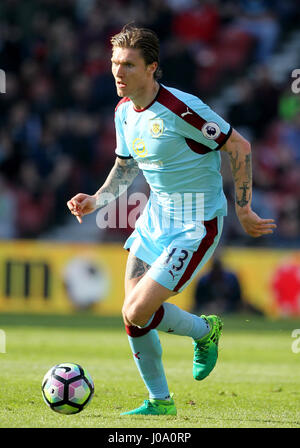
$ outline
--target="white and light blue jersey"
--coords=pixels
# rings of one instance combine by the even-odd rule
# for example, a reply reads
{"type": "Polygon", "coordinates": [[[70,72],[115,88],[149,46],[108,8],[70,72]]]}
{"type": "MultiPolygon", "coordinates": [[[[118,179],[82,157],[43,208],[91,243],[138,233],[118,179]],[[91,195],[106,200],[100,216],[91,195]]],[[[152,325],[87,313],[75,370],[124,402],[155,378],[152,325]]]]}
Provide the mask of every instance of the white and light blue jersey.
{"type": "Polygon", "coordinates": [[[144,109],[136,110],[130,98],[123,98],[116,107],[115,116],[116,135],[117,139],[116,155],[125,158],[133,157],[142,171],[151,189],[151,195],[150,200],[165,209],[169,209],[170,213],[174,212],[176,205],[170,205],[169,196],[176,194],[183,195],[189,193],[202,194],[204,199],[204,219],[209,220],[217,216],[227,215],[227,202],[223,191],[222,178],[220,172],[221,159],[219,149],[227,140],[231,133],[231,126],[197,97],[179,90],[161,85],[157,95],[149,106],[144,109]]]}

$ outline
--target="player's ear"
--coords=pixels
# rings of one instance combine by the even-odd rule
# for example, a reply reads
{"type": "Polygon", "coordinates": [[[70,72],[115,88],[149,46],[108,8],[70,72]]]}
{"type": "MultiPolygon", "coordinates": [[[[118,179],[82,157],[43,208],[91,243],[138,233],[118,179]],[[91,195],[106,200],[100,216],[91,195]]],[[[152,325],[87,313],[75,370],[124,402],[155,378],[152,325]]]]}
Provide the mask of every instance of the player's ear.
{"type": "Polygon", "coordinates": [[[158,62],[154,62],[150,64],[148,64],[147,69],[150,74],[154,75],[155,72],[158,67],[158,62]]]}

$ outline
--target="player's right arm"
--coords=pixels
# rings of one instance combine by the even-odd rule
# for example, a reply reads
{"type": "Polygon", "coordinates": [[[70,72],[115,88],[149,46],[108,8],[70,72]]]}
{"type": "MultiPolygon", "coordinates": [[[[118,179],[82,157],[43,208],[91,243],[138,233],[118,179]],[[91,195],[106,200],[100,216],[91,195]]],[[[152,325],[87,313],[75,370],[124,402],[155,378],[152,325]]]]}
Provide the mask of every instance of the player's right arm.
{"type": "Polygon", "coordinates": [[[95,211],[96,210],[105,206],[110,202],[122,194],[130,186],[137,175],[139,170],[137,163],[132,157],[124,158],[117,157],[114,165],[102,187],[100,187],[94,195],[90,195],[82,193],[77,194],[67,202],[67,205],[72,214],[76,216],[77,220],[82,224],[82,217],[95,211]]]}

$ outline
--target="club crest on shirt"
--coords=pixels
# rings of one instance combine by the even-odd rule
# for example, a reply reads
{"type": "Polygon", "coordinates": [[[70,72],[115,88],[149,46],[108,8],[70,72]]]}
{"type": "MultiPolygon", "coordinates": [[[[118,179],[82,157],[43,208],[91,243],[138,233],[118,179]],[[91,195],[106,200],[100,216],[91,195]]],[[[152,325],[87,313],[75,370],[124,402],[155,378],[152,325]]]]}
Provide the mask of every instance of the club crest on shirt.
{"type": "Polygon", "coordinates": [[[163,132],[164,128],[164,124],[162,119],[158,118],[154,118],[156,119],[150,119],[149,122],[149,127],[151,135],[155,138],[157,138],[161,136],[163,132]]]}
{"type": "Polygon", "coordinates": [[[140,157],[145,157],[147,154],[147,149],[144,140],[143,140],[140,138],[136,138],[132,143],[133,151],[140,157]]]}
{"type": "Polygon", "coordinates": [[[201,130],[201,131],[206,138],[208,139],[215,140],[219,136],[221,132],[220,128],[217,123],[211,122],[206,122],[203,126],[201,130]]]}

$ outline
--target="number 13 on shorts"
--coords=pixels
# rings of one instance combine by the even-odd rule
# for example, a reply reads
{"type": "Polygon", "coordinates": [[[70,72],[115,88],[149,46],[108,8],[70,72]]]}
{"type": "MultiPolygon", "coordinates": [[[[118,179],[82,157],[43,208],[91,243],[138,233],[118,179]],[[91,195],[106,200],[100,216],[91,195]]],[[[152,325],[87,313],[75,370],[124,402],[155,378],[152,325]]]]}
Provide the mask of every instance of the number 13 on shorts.
{"type": "Polygon", "coordinates": [[[148,273],[156,281],[169,289],[174,290],[180,279],[184,273],[193,254],[193,251],[178,247],[167,247],[163,252],[159,258],[155,261],[148,273]]]}
{"type": "Polygon", "coordinates": [[[188,258],[189,254],[190,253],[186,250],[184,249],[180,249],[179,248],[180,252],[178,257],[178,248],[174,247],[170,253],[168,255],[166,261],[166,265],[170,265],[169,273],[174,276],[174,275],[173,271],[177,272],[181,270],[184,266],[184,261],[188,258]],[[175,259],[175,263],[173,263],[173,255],[175,259]],[[176,251],[177,253],[176,257],[175,255],[176,251]]]}
{"type": "Polygon", "coordinates": [[[219,216],[209,221],[205,222],[206,231],[201,239],[195,240],[188,238],[181,238],[175,239],[166,247],[158,258],[152,264],[148,274],[151,278],[172,291],[179,292],[186,288],[207,262],[213,254],[218,244],[222,232],[223,220],[223,216],[219,216]]]}

